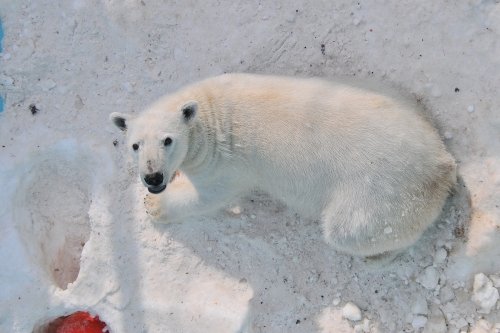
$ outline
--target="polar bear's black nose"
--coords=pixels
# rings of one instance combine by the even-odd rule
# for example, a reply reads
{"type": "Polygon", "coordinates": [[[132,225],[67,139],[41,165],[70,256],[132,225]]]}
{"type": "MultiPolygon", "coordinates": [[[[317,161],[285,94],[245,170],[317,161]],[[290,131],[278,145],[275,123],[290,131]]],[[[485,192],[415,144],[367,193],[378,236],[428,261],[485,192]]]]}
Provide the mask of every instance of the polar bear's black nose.
{"type": "Polygon", "coordinates": [[[145,175],[144,180],[148,185],[157,186],[161,185],[163,182],[163,174],[158,172],[157,173],[149,174],[145,175]]]}

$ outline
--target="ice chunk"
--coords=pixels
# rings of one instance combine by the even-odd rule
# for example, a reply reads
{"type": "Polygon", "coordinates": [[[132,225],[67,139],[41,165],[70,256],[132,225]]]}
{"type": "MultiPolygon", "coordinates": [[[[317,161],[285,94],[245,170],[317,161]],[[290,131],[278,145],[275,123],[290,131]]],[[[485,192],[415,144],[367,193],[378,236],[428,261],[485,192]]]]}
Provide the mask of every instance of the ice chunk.
{"type": "Polygon", "coordinates": [[[493,282],[485,275],[483,273],[479,273],[474,276],[473,290],[472,301],[479,306],[478,313],[483,313],[488,314],[495,305],[499,297],[499,293],[497,289],[493,286],[493,282]]]}
{"type": "Polygon", "coordinates": [[[428,313],[428,307],[426,299],[423,295],[418,295],[412,306],[412,314],[417,315],[427,315],[428,313]]]}
{"type": "Polygon", "coordinates": [[[443,263],[446,259],[448,254],[445,248],[439,248],[436,252],[434,259],[434,264],[439,264],[443,263]]]}
{"type": "Polygon", "coordinates": [[[424,316],[419,315],[419,316],[414,317],[411,324],[414,329],[417,330],[420,328],[424,327],[427,321],[427,318],[424,316]]]}
{"type": "Polygon", "coordinates": [[[430,266],[425,269],[423,274],[419,277],[418,282],[427,289],[432,290],[433,290],[437,287],[439,280],[439,276],[438,272],[434,267],[430,266]]]}
{"type": "Polygon", "coordinates": [[[342,312],[342,316],[347,319],[351,321],[358,321],[362,319],[361,311],[354,303],[350,302],[349,302],[343,307],[342,312]]]}

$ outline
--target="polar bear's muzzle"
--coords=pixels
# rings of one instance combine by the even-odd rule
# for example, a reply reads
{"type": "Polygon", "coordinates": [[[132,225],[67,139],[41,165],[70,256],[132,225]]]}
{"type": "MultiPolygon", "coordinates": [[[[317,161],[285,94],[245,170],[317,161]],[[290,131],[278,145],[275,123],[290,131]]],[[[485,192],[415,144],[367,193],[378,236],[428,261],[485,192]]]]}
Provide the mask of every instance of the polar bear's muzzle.
{"type": "MultiPolygon", "coordinates": [[[[163,184],[164,178],[162,173],[158,172],[156,173],[148,174],[144,176],[144,181],[149,192],[154,194],[158,194],[165,190],[167,186],[167,184],[163,184]]],[[[175,171],[167,183],[171,183],[180,173],[179,171],[175,171]]]]}
{"type": "Polygon", "coordinates": [[[144,177],[144,181],[147,185],[148,190],[150,193],[157,194],[162,192],[166,188],[166,184],[162,183],[164,182],[164,178],[163,173],[157,172],[156,173],[146,174],[144,177]]]}

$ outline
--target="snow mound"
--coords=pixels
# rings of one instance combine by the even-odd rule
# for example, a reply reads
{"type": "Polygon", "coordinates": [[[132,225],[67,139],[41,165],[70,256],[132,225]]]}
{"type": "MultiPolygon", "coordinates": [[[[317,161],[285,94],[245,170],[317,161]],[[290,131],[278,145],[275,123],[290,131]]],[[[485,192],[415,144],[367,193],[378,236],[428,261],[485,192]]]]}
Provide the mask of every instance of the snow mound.
{"type": "Polygon", "coordinates": [[[17,229],[24,246],[35,266],[41,270],[45,276],[61,289],[66,289],[68,284],[75,281],[79,273],[81,252],[90,235],[90,225],[88,213],[91,202],[91,189],[96,166],[95,155],[78,146],[73,142],[65,141],[46,151],[39,152],[31,157],[17,172],[18,185],[13,204],[13,208],[17,229]]]}

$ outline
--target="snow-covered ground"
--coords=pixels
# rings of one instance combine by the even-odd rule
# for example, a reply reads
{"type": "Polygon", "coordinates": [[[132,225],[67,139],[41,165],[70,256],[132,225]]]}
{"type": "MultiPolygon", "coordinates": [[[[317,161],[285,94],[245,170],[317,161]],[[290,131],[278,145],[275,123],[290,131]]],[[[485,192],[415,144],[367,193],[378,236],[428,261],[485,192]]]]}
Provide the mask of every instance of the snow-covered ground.
{"type": "Polygon", "coordinates": [[[420,1],[258,1],[48,0],[26,1],[0,0],[0,12],[4,33],[0,65],[0,94],[5,102],[0,125],[0,332],[29,332],[51,319],[83,308],[100,315],[112,332],[465,332],[500,332],[500,182],[500,2],[496,0],[420,1]],[[425,235],[422,240],[384,270],[369,269],[360,260],[331,250],[322,240],[317,222],[303,219],[262,193],[253,193],[217,215],[195,219],[179,225],[155,225],[150,222],[143,209],[144,190],[122,136],[107,120],[112,111],[137,113],[156,98],[189,82],[225,72],[249,72],[322,77],[352,76],[370,78],[403,88],[427,105],[458,165],[461,180],[438,222],[425,235]]]}

